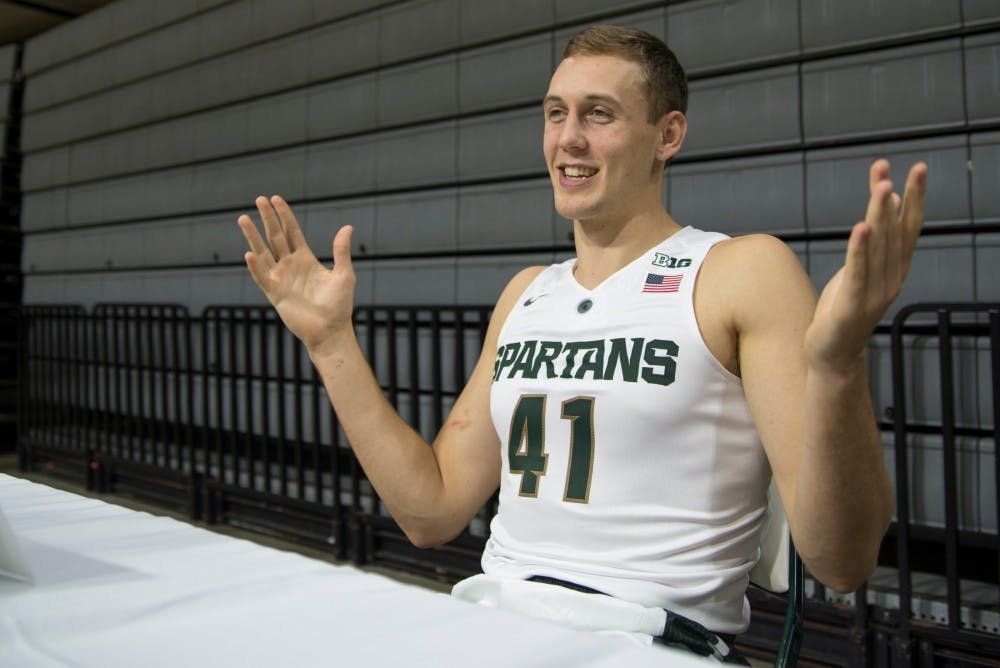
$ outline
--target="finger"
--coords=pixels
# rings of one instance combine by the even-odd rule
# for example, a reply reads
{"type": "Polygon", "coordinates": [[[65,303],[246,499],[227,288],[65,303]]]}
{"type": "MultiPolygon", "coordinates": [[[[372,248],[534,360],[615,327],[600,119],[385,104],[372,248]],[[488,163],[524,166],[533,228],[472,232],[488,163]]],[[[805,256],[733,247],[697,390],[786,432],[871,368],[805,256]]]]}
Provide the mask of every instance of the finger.
{"type": "Polygon", "coordinates": [[[260,235],[255,225],[250,217],[244,214],[238,217],[237,222],[240,229],[248,243],[252,253],[260,258],[266,263],[273,264],[273,257],[269,249],[260,235]]]}
{"type": "Polygon", "coordinates": [[[903,233],[903,252],[908,261],[912,254],[923,225],[925,217],[925,205],[926,183],[928,168],[925,163],[919,162],[911,168],[906,181],[900,216],[903,233]]]}
{"type": "Polygon", "coordinates": [[[271,251],[268,250],[267,246],[261,238],[256,226],[250,216],[244,214],[235,220],[243,234],[243,238],[247,240],[247,244],[252,252],[257,255],[270,255],[271,251]]]}
{"type": "Polygon", "coordinates": [[[868,260],[871,227],[866,222],[859,222],[852,229],[848,242],[845,260],[844,272],[840,288],[844,298],[840,303],[855,313],[860,310],[860,306],[864,303],[868,288],[869,270],[870,264],[868,260]]]}
{"type": "Polygon", "coordinates": [[[300,226],[290,207],[284,199],[278,195],[273,195],[270,200],[281,221],[289,248],[293,251],[300,249],[304,249],[308,250],[308,245],[300,226]]]}
{"type": "Polygon", "coordinates": [[[883,158],[872,163],[869,174],[869,183],[870,197],[865,217],[866,222],[877,224],[882,220],[881,216],[885,208],[891,200],[892,190],[892,184],[889,178],[889,162],[883,158]]]}
{"type": "Polygon", "coordinates": [[[270,300],[269,290],[271,283],[268,269],[264,265],[265,261],[264,258],[270,256],[269,250],[264,256],[258,255],[252,252],[248,252],[244,254],[244,259],[254,281],[261,290],[270,300]]]}
{"type": "Polygon", "coordinates": [[[885,224],[885,262],[883,270],[883,279],[885,288],[891,292],[893,298],[901,285],[906,273],[902,266],[906,263],[902,257],[903,239],[902,229],[899,216],[900,197],[895,193],[891,193],[889,203],[890,205],[886,213],[887,220],[885,224]]]}
{"type": "Polygon", "coordinates": [[[881,181],[888,178],[890,165],[887,159],[879,159],[874,161],[870,167],[869,178],[869,182],[870,192],[874,192],[875,186],[881,181]]]}
{"type": "Polygon", "coordinates": [[[865,220],[868,230],[865,236],[865,256],[867,264],[866,280],[869,294],[880,294],[884,290],[886,273],[889,269],[891,259],[890,252],[895,252],[898,257],[898,245],[894,245],[890,239],[897,233],[892,201],[892,183],[885,178],[872,185],[872,192],[865,220]]]}
{"type": "Polygon", "coordinates": [[[352,226],[346,225],[338,231],[333,241],[333,250],[334,270],[342,269],[353,274],[353,265],[350,253],[350,247],[353,230],[352,226]]]}
{"type": "Polygon", "coordinates": [[[282,228],[275,211],[267,197],[259,196],[255,200],[255,204],[261,216],[264,226],[266,237],[275,259],[279,260],[290,253],[289,247],[282,228]]]}

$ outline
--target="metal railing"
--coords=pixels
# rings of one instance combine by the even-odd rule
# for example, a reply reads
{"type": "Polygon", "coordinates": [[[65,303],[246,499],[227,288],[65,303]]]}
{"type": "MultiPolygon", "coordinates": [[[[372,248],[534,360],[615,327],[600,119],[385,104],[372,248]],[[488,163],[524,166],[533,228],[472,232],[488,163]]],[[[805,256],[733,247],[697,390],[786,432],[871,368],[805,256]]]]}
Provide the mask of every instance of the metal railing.
{"type": "Polygon", "coordinates": [[[896,553],[886,557],[897,569],[898,616],[890,649],[893,661],[906,665],[916,654],[933,663],[954,653],[955,648],[987,649],[994,658],[1000,651],[996,627],[1000,612],[1000,590],[997,586],[1000,569],[1000,541],[997,529],[1000,507],[1000,439],[996,427],[1000,409],[1000,304],[932,303],[910,305],[900,310],[891,327],[893,409],[892,416],[897,516],[886,542],[896,553]],[[910,420],[909,410],[915,395],[936,399],[934,415],[910,420]],[[943,491],[943,513],[925,510],[923,519],[916,514],[913,501],[930,506],[923,498],[932,493],[927,487],[943,491]],[[930,438],[940,443],[923,463],[920,479],[914,475],[914,462],[929,455],[918,452],[918,439],[930,438]],[[936,593],[929,603],[914,585],[915,574],[944,590],[943,595],[936,593]],[[915,382],[918,371],[937,382],[915,382]],[[923,357],[924,369],[906,354],[923,357]],[[975,611],[993,621],[974,621],[975,611]],[[977,601],[965,600],[964,589],[970,596],[978,591],[977,601]],[[971,484],[959,485],[961,477],[971,484]],[[943,616],[927,607],[941,609],[943,616]]]}

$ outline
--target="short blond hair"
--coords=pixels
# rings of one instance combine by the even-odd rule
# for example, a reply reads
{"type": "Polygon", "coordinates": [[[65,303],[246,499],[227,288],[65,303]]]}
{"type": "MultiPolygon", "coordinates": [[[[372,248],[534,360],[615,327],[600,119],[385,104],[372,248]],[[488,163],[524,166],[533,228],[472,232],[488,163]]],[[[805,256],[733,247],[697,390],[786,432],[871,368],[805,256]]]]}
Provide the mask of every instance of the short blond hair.
{"type": "Polygon", "coordinates": [[[563,59],[577,55],[611,55],[640,64],[644,79],[643,85],[649,106],[648,118],[650,123],[655,123],[664,115],[674,110],[685,113],[687,108],[688,89],[686,75],[675,55],[662,40],[651,34],[641,30],[608,25],[599,25],[587,29],[573,37],[567,45],[563,54],[563,59]]]}

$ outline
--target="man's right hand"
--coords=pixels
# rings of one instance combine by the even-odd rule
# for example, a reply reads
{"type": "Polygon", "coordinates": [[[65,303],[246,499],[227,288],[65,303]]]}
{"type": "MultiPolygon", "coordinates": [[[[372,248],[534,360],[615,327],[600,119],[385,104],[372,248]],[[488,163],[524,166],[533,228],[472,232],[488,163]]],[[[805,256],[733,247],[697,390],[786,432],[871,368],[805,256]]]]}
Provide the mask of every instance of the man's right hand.
{"type": "Polygon", "coordinates": [[[275,308],[284,323],[305,345],[311,356],[322,355],[326,349],[332,349],[346,333],[353,335],[351,316],[356,279],[350,255],[351,226],[345,226],[339,230],[333,242],[334,267],[329,270],[320,263],[310,249],[290,207],[281,196],[272,196],[270,200],[262,196],[254,200],[263,224],[267,242],[262,238],[250,216],[240,215],[238,224],[251,248],[244,257],[253,278],[275,308]]]}

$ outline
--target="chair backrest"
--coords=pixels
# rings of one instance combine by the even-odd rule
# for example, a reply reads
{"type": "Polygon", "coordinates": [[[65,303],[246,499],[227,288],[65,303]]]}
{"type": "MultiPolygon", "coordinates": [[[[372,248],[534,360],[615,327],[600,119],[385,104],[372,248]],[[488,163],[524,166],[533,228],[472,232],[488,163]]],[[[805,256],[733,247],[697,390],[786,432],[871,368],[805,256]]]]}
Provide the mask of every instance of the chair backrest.
{"type": "Polygon", "coordinates": [[[768,522],[760,546],[761,552],[759,561],[749,574],[752,583],[766,590],[777,593],[783,593],[789,590],[789,562],[792,552],[787,519],[773,477],[768,492],[768,522]]]}
{"type": "Polygon", "coordinates": [[[768,523],[761,541],[761,553],[759,561],[749,574],[751,583],[765,590],[776,593],[786,593],[787,603],[785,621],[775,663],[776,667],[794,666],[797,661],[802,635],[804,574],[801,560],[795,551],[790,535],[787,519],[773,477],[768,492],[768,523]]]}

